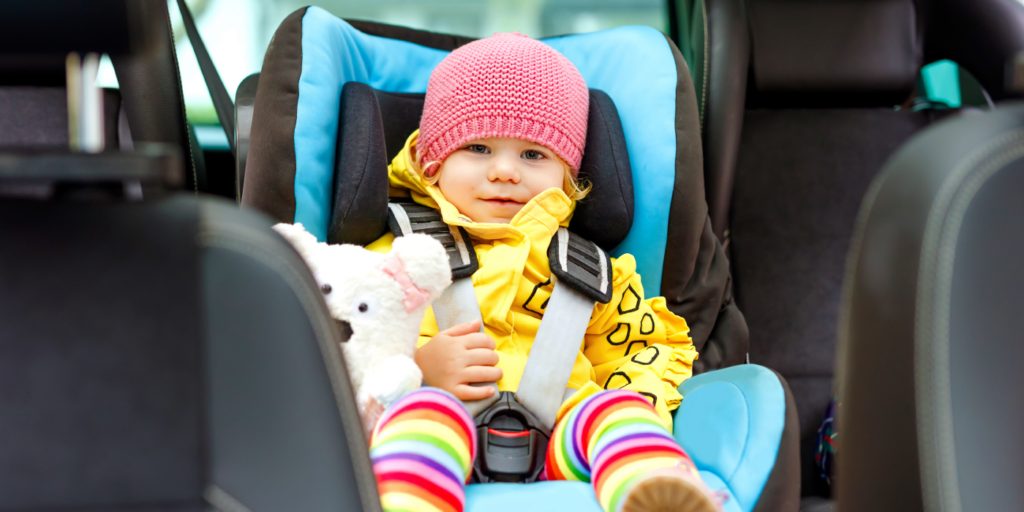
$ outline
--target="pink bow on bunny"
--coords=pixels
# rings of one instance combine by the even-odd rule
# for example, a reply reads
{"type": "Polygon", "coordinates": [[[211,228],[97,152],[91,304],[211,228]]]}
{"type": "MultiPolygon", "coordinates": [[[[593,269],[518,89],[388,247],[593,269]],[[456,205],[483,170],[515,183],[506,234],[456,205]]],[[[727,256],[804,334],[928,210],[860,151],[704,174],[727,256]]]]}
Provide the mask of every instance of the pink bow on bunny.
{"type": "Polygon", "coordinates": [[[404,264],[400,258],[392,252],[387,254],[384,261],[377,267],[392,278],[402,287],[405,295],[403,303],[407,311],[411,311],[423,305],[429,298],[429,293],[416,286],[406,272],[404,264]]]}

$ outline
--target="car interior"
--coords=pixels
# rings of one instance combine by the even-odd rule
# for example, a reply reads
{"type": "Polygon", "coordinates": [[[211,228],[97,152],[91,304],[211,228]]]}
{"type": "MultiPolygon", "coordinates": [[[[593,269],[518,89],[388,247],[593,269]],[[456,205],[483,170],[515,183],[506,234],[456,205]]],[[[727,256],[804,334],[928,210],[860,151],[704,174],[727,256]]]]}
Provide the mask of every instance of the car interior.
{"type": "MultiPolygon", "coordinates": [[[[592,200],[579,203],[568,229],[610,255],[634,254],[648,297],[659,296],[687,322],[698,355],[671,432],[728,511],[763,512],[1024,510],[1024,439],[1014,433],[1023,422],[1020,322],[1024,302],[1024,105],[1024,3],[1012,0],[669,0],[648,3],[665,20],[661,27],[632,23],[537,33],[577,67],[590,89],[587,147],[579,173],[594,185],[592,200]]],[[[454,33],[435,22],[374,20],[312,5],[278,18],[266,45],[248,49],[259,56],[256,71],[229,81],[215,55],[216,27],[202,17],[223,0],[17,0],[0,6],[0,477],[0,510],[131,511],[382,510],[353,387],[340,346],[351,333],[332,317],[316,280],[298,253],[270,226],[300,222],[322,242],[365,246],[389,231],[389,205],[409,200],[388,187],[388,166],[419,122],[430,72],[450,52],[490,33],[454,33]],[[191,47],[216,125],[198,123],[187,94],[182,41],[191,47]],[[116,87],[98,85],[105,68],[116,78],[116,87]]],[[[545,481],[528,483],[471,483],[466,490],[467,511],[601,510],[588,483],[545,481]]],[[[573,10],[607,0],[578,0],[573,10]]]]}

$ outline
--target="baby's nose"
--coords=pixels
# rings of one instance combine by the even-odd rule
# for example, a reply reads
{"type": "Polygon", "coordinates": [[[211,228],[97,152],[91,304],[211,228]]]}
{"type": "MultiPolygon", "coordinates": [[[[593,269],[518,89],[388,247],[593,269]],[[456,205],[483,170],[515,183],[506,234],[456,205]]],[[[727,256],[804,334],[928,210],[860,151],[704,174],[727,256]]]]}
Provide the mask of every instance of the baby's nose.
{"type": "Polygon", "coordinates": [[[506,158],[499,158],[495,161],[492,172],[493,178],[495,180],[517,182],[519,178],[519,174],[514,161],[510,161],[506,158]]]}

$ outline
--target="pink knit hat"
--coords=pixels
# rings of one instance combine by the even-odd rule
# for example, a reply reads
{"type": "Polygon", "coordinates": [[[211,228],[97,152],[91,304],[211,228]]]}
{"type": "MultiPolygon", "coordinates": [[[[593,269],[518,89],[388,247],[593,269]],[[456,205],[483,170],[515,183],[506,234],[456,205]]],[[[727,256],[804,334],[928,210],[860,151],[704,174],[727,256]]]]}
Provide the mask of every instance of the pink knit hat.
{"type": "MultiPolygon", "coordinates": [[[[491,137],[506,137],[527,140],[548,147],[578,172],[586,137],[589,102],[589,91],[583,78],[570,61],[550,46],[514,32],[498,34],[460,47],[447,56],[433,71],[428,84],[416,150],[424,163],[443,161],[448,155],[470,140],[491,137]]],[[[426,169],[428,177],[436,171],[436,165],[426,169]]]]}

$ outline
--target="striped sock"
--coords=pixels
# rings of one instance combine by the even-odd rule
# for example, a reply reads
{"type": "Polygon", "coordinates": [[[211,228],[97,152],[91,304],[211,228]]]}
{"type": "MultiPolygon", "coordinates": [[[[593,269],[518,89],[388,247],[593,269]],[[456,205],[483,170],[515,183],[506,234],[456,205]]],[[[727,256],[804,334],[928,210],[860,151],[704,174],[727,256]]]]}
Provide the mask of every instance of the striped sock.
{"type": "Polygon", "coordinates": [[[617,512],[621,506],[624,498],[637,482],[654,473],[677,472],[700,479],[696,469],[691,460],[661,423],[655,410],[644,397],[632,391],[608,390],[589,397],[576,406],[556,428],[549,444],[546,463],[547,478],[554,480],[573,480],[593,483],[598,500],[606,512],[617,512]]]}
{"type": "Polygon", "coordinates": [[[421,388],[402,397],[384,412],[372,434],[370,453],[383,509],[388,512],[461,512],[465,505],[464,486],[470,475],[476,452],[476,434],[473,420],[460,401],[448,393],[434,388],[421,388]]]}

